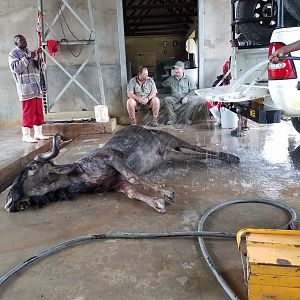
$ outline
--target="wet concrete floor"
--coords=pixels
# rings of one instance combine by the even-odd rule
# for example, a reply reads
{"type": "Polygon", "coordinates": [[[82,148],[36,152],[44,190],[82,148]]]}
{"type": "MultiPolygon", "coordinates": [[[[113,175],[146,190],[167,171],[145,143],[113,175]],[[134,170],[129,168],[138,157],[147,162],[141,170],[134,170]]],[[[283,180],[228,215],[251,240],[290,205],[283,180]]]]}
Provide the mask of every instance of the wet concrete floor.
{"type": "MultiPolygon", "coordinates": [[[[215,150],[233,153],[240,157],[241,161],[238,166],[219,161],[210,161],[179,163],[167,163],[146,176],[154,182],[162,182],[173,188],[176,194],[176,203],[167,207],[167,214],[160,214],[141,202],[129,199],[124,194],[114,193],[81,195],[72,201],[53,203],[41,209],[28,210],[18,213],[7,213],[4,209],[0,209],[0,271],[1,275],[22,261],[47,248],[61,242],[80,236],[96,233],[108,233],[128,231],[151,232],[196,230],[199,218],[206,210],[216,205],[233,199],[252,198],[278,200],[291,206],[300,214],[299,194],[300,138],[290,123],[263,125],[251,123],[249,132],[241,138],[231,137],[229,129],[202,130],[196,127],[178,127],[162,126],[162,128],[189,142],[215,150]]],[[[227,299],[226,294],[213,277],[200,254],[197,240],[192,238],[179,239],[95,241],[78,245],[49,256],[27,268],[4,285],[0,290],[0,298],[9,300],[54,299],[91,300],[96,299],[190,299],[213,300],[227,299]]],[[[253,204],[231,206],[213,215],[208,221],[206,230],[233,232],[245,227],[276,228],[287,222],[287,215],[272,206],[253,204]]],[[[208,248],[222,274],[241,299],[247,299],[247,291],[243,279],[242,265],[235,241],[208,240],[208,248]]],[[[104,144],[109,135],[91,135],[67,145],[56,159],[56,163],[69,163],[81,157],[89,151],[104,144]]],[[[3,208],[8,191],[3,191],[0,195],[0,204],[3,208]]]]}

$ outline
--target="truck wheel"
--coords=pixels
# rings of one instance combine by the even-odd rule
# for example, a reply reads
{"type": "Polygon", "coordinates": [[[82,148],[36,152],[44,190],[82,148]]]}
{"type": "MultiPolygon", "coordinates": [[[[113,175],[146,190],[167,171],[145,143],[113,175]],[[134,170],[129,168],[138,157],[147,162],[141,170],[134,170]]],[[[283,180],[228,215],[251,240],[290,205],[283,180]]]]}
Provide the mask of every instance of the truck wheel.
{"type": "Polygon", "coordinates": [[[286,9],[293,17],[299,21],[300,21],[300,4],[299,0],[285,0],[284,3],[286,9]]]}
{"type": "Polygon", "coordinates": [[[297,132],[300,133],[300,118],[298,117],[292,117],[291,120],[294,127],[297,132]]]}
{"type": "MultiPolygon", "coordinates": [[[[239,0],[236,9],[236,17],[239,19],[252,18],[277,17],[277,7],[276,2],[272,12],[272,0],[239,0]]],[[[271,20],[265,20],[253,23],[243,23],[239,24],[239,28],[242,34],[248,39],[260,44],[268,44],[270,40],[271,35],[273,31],[276,27],[277,19],[271,20]]]]}

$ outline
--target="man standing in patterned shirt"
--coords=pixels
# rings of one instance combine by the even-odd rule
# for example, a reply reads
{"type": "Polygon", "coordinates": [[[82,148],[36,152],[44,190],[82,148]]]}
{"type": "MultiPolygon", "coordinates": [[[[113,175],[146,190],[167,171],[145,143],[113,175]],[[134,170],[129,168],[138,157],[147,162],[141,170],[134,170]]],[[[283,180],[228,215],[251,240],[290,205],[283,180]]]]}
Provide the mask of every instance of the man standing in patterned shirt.
{"type": "Polygon", "coordinates": [[[9,54],[9,65],[15,81],[19,99],[22,104],[22,132],[23,136],[22,141],[29,143],[35,143],[39,140],[48,139],[49,137],[44,136],[42,133],[42,125],[44,121],[43,105],[42,100],[42,93],[40,83],[40,74],[38,65],[36,52],[27,50],[27,42],[24,36],[19,34],[14,37],[14,42],[16,46],[9,54]],[[30,130],[33,126],[34,130],[34,137],[31,137],[30,130]]]}

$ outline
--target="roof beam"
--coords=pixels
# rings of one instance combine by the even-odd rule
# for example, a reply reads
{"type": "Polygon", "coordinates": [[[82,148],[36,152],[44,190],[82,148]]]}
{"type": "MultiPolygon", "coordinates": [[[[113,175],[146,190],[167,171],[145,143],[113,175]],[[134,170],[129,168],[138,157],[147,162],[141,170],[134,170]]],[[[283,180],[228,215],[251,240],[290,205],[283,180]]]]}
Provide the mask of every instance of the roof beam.
{"type": "MultiPolygon", "coordinates": [[[[177,17],[183,18],[197,16],[197,14],[195,13],[191,14],[190,12],[189,14],[185,13],[185,14],[178,15],[178,16],[174,14],[173,15],[167,14],[153,15],[149,15],[131,16],[127,18],[129,19],[148,19],[163,18],[161,19],[170,18],[179,18],[177,17]]],[[[126,18],[128,17],[124,17],[126,18]]]]}
{"type": "MultiPolygon", "coordinates": [[[[147,36],[158,35],[165,36],[166,34],[161,32],[141,32],[137,33],[125,33],[126,36],[147,36]]],[[[186,31],[171,31],[167,33],[169,35],[184,35],[188,32],[186,31]]]]}
{"type": "Polygon", "coordinates": [[[131,29],[126,30],[126,32],[130,32],[145,31],[145,32],[148,31],[165,31],[165,32],[167,31],[176,29],[181,30],[185,30],[189,29],[189,26],[185,27],[179,26],[174,25],[176,26],[163,27],[151,28],[139,28],[133,29],[129,30],[131,29]]]}
{"type": "MultiPolygon", "coordinates": [[[[170,26],[175,25],[178,27],[183,26],[185,27],[190,25],[189,24],[188,22],[183,22],[181,23],[177,21],[168,21],[166,22],[150,22],[139,24],[139,27],[159,26],[170,25],[170,26]]],[[[128,23],[123,27],[128,28],[133,27],[137,25],[138,24],[132,23],[128,23]]]]}
{"type": "Polygon", "coordinates": [[[187,8],[187,5],[185,4],[159,4],[155,5],[133,5],[127,6],[127,11],[137,9],[154,9],[171,8],[187,8]]]}

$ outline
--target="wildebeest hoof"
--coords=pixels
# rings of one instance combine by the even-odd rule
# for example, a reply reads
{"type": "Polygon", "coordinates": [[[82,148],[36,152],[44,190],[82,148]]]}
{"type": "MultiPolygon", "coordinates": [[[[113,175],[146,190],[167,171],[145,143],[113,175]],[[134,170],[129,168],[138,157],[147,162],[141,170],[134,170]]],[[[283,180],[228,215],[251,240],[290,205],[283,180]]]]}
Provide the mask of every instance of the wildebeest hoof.
{"type": "Polygon", "coordinates": [[[239,163],[240,161],[239,157],[236,156],[231,154],[228,154],[227,162],[232,163],[239,163]]]}
{"type": "Polygon", "coordinates": [[[128,181],[133,184],[137,184],[138,182],[139,181],[135,178],[133,177],[128,180],[128,181]]]}
{"type": "Polygon", "coordinates": [[[219,153],[220,159],[221,159],[229,163],[239,163],[240,161],[239,157],[236,156],[228,153],[221,152],[219,153]]]}
{"type": "Polygon", "coordinates": [[[28,202],[26,201],[21,201],[23,202],[19,202],[17,205],[17,211],[24,211],[28,206],[28,202]]]}
{"type": "Polygon", "coordinates": [[[231,131],[231,136],[238,137],[242,137],[246,135],[246,132],[240,128],[239,127],[231,131]]]}
{"type": "Polygon", "coordinates": [[[165,207],[165,203],[163,199],[157,198],[152,201],[153,205],[153,208],[159,212],[162,213],[166,213],[165,207]]]}
{"type": "Polygon", "coordinates": [[[175,202],[175,194],[173,190],[171,189],[165,189],[163,192],[163,194],[167,201],[173,203],[175,202]]]}

